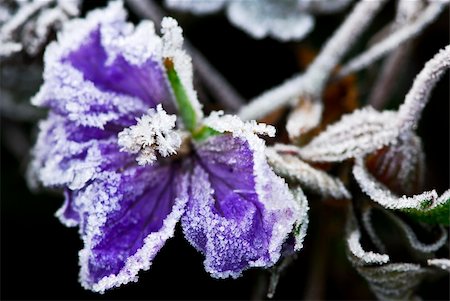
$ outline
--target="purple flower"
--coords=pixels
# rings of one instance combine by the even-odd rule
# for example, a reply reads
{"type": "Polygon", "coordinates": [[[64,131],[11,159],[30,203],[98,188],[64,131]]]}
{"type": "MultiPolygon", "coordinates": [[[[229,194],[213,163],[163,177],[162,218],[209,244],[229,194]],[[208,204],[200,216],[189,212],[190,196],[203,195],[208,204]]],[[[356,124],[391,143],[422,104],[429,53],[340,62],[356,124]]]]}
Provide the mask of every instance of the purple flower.
{"type": "Polygon", "coordinates": [[[262,124],[244,123],[237,118],[216,112],[207,118],[203,117],[192,83],[192,68],[189,58],[181,48],[182,41],[181,30],[173,19],[165,18],[162,24],[162,38],[155,34],[152,22],[142,22],[136,27],[126,22],[126,14],[120,2],[113,2],[105,9],[91,12],[86,19],[69,22],[56,42],[49,46],[45,55],[44,83],[32,103],[50,109],[48,118],[40,124],[40,133],[34,150],[31,171],[44,186],[65,188],[65,203],[56,215],[66,226],[78,226],[85,247],[80,251],[80,281],[85,288],[99,292],[136,280],[139,270],[149,269],[153,259],[168,238],[173,236],[176,223],[180,220],[186,239],[205,256],[205,268],[214,278],[239,277],[243,270],[253,267],[267,267],[276,263],[280,256],[282,245],[299,221],[300,208],[285,182],[273,173],[266,160],[264,142],[255,133],[273,134],[274,128],[262,124]],[[180,82],[178,88],[172,85],[168,64],[172,64],[180,82]],[[188,110],[176,99],[180,92],[189,99],[188,110]]]}

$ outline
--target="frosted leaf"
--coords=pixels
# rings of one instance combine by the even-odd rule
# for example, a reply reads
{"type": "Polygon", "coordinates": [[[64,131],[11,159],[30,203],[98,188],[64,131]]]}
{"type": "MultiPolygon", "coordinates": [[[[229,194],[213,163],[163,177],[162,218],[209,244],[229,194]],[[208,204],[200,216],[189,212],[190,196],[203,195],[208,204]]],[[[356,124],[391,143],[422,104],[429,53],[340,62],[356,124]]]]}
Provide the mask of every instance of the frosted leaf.
{"type": "Polygon", "coordinates": [[[346,239],[347,243],[347,247],[350,253],[352,258],[355,257],[354,261],[356,265],[370,265],[375,264],[379,265],[384,264],[390,262],[390,257],[386,254],[381,254],[370,251],[365,251],[362,246],[360,241],[361,239],[361,233],[357,227],[353,226],[349,231],[346,239]]]}
{"type": "Polygon", "coordinates": [[[388,209],[401,210],[420,220],[422,219],[427,222],[448,224],[450,219],[448,216],[450,200],[450,189],[440,196],[439,198],[435,190],[423,192],[423,193],[409,197],[405,195],[399,197],[394,194],[387,188],[383,184],[379,182],[369,173],[364,165],[362,158],[356,158],[354,167],[353,168],[353,175],[363,191],[365,193],[375,202],[388,209]]]}
{"type": "Polygon", "coordinates": [[[448,237],[447,230],[443,227],[439,226],[440,234],[434,242],[430,243],[424,243],[419,240],[417,236],[414,232],[412,228],[399,217],[390,212],[385,212],[390,219],[403,231],[407,239],[410,246],[416,251],[425,254],[434,252],[438,250],[446,244],[448,237]]]}
{"type": "Polygon", "coordinates": [[[417,264],[405,263],[393,263],[378,267],[374,267],[366,266],[356,267],[357,271],[363,276],[370,285],[371,289],[379,300],[411,300],[415,298],[415,291],[421,283],[431,272],[417,264]]]}
{"type": "Polygon", "coordinates": [[[333,162],[340,161],[370,153],[384,146],[394,142],[398,135],[398,129],[396,126],[396,121],[397,113],[389,111],[378,112],[368,107],[343,116],[341,120],[327,127],[325,131],[321,133],[299,151],[302,158],[310,161],[333,162]]]}
{"type": "Polygon", "coordinates": [[[384,243],[382,242],[375,229],[372,222],[372,217],[373,207],[368,207],[363,210],[361,218],[362,225],[363,225],[365,230],[369,236],[372,242],[380,252],[385,253],[386,253],[386,247],[384,243]]]}
{"type": "Polygon", "coordinates": [[[450,225],[450,189],[442,194],[430,207],[423,210],[421,208],[417,209],[405,210],[408,214],[417,220],[427,223],[432,224],[437,224],[450,225]]]}
{"type": "Polygon", "coordinates": [[[299,211],[296,223],[295,223],[293,232],[295,240],[294,250],[297,251],[301,250],[303,247],[303,243],[306,236],[309,222],[309,218],[308,214],[309,208],[308,201],[301,188],[297,187],[291,190],[291,192],[298,203],[300,207],[300,211],[299,211]]]}
{"type": "Polygon", "coordinates": [[[283,146],[276,144],[274,148],[267,148],[266,153],[269,163],[273,167],[274,171],[280,176],[294,182],[298,183],[303,187],[318,193],[324,197],[330,197],[338,199],[347,198],[348,200],[351,196],[350,194],[343,184],[338,178],[334,178],[330,176],[325,172],[312,167],[295,156],[291,153],[282,151],[283,146]]]}
{"type": "Polygon", "coordinates": [[[410,197],[405,196],[399,197],[395,195],[388,189],[371,175],[370,175],[365,166],[361,157],[355,158],[355,163],[353,169],[353,175],[363,191],[374,201],[388,209],[422,209],[429,208],[434,205],[438,197],[438,196],[435,190],[425,192],[421,194],[410,197]]]}
{"type": "Polygon", "coordinates": [[[216,12],[222,8],[227,1],[228,0],[212,0],[214,1],[208,0],[165,0],[166,6],[172,9],[176,9],[182,11],[189,11],[193,13],[198,15],[211,13],[216,12]]]}
{"type": "Polygon", "coordinates": [[[431,270],[422,267],[418,264],[406,263],[390,263],[389,255],[375,253],[370,251],[368,252],[363,249],[360,242],[361,234],[354,221],[349,222],[347,229],[347,252],[349,259],[358,272],[363,276],[378,299],[383,300],[408,300],[413,299],[415,291],[425,277],[431,274],[431,270]]]}
{"type": "Polygon", "coordinates": [[[161,156],[165,157],[176,154],[177,150],[181,144],[181,136],[175,130],[176,115],[168,115],[159,103],[156,109],[149,109],[147,114],[137,119],[137,124],[125,129],[118,134],[118,143],[121,147],[121,151],[126,151],[131,153],[138,154],[136,161],[141,165],[152,164],[157,158],[155,152],[158,151],[161,156]]]}
{"type": "Polygon", "coordinates": [[[296,107],[290,114],[287,121],[286,128],[291,139],[300,136],[310,130],[316,127],[320,122],[322,117],[323,107],[323,103],[320,101],[313,101],[312,99],[303,97],[299,102],[296,107]]]}
{"type": "Polygon", "coordinates": [[[445,270],[448,272],[450,272],[450,260],[448,259],[435,258],[433,259],[428,259],[427,261],[428,265],[433,266],[435,266],[443,270],[445,270]]]}
{"type": "Polygon", "coordinates": [[[276,1],[266,0],[260,0],[256,1],[230,1],[227,10],[227,15],[231,23],[245,31],[254,38],[260,39],[269,36],[273,37],[282,41],[294,40],[299,40],[305,37],[314,27],[314,20],[312,16],[303,13],[298,8],[297,0],[276,1]]]}
{"type": "Polygon", "coordinates": [[[234,115],[224,115],[224,111],[214,111],[208,117],[204,119],[203,124],[217,131],[222,133],[226,132],[230,132],[239,135],[251,134],[255,134],[266,135],[270,137],[275,137],[275,129],[273,126],[262,123],[258,123],[253,120],[246,122],[242,121],[238,116],[234,115]]]}

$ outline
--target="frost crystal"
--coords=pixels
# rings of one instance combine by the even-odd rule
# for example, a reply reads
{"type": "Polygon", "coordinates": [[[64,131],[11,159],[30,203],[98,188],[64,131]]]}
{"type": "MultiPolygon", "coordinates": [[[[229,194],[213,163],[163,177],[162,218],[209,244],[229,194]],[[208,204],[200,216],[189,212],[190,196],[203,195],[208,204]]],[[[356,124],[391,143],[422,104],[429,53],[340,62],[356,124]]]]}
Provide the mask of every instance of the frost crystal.
{"type": "Polygon", "coordinates": [[[156,151],[165,158],[176,153],[181,144],[181,138],[180,134],[173,130],[175,127],[176,119],[176,115],[168,115],[164,110],[160,104],[159,104],[156,109],[149,109],[147,114],[137,119],[137,124],[125,129],[118,134],[118,143],[121,147],[121,151],[125,151],[136,154],[139,154],[136,159],[140,166],[153,163],[157,158],[155,152],[156,151]]]}

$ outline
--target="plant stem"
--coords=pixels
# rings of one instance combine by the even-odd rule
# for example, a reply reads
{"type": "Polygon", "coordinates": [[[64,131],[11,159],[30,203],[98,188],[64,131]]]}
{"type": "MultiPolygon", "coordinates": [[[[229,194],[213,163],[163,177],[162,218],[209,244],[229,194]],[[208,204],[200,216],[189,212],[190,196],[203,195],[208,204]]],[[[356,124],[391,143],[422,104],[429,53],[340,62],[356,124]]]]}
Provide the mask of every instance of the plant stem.
{"type": "Polygon", "coordinates": [[[400,107],[398,111],[398,124],[400,133],[416,129],[421,113],[427,103],[432,90],[444,74],[446,70],[450,68],[450,45],[447,45],[444,49],[440,50],[432,59],[427,62],[421,72],[417,75],[411,88],[405,98],[404,102],[400,107]]]}
{"type": "MultiPolygon", "coordinates": [[[[234,111],[240,108],[246,101],[240,95],[227,81],[208,61],[189,41],[185,39],[185,47],[190,55],[191,55],[194,68],[203,83],[218,102],[227,109],[234,111]]],[[[137,15],[141,17],[150,19],[155,23],[155,27],[159,28],[161,22],[164,15],[167,15],[164,11],[155,1],[151,0],[146,1],[140,0],[126,0],[127,3],[131,10],[137,15]]]]}
{"type": "Polygon", "coordinates": [[[315,60],[304,74],[300,74],[280,85],[251,100],[249,104],[242,108],[238,114],[243,120],[256,119],[263,117],[274,110],[289,104],[292,100],[297,98],[303,94],[312,94],[313,98],[320,98],[320,95],[332,71],[358,38],[368,26],[375,15],[387,0],[381,0],[375,1],[365,0],[357,3],[352,11],[342,24],[325,45],[315,60]]]}
{"type": "Polygon", "coordinates": [[[349,62],[338,72],[337,77],[343,77],[349,74],[362,70],[382,57],[391,51],[398,48],[401,45],[407,41],[415,37],[422,32],[424,28],[437,18],[437,17],[443,10],[446,5],[443,3],[430,3],[423,13],[413,22],[402,27],[380,42],[376,44],[349,62]]]}

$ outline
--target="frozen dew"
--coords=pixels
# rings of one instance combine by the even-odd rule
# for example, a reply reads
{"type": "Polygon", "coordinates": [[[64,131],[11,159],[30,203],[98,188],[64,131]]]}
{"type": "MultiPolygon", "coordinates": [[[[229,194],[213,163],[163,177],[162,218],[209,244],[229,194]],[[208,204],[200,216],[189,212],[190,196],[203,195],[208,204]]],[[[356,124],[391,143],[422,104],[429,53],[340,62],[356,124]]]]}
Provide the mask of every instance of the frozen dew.
{"type": "Polygon", "coordinates": [[[176,116],[167,114],[162,107],[162,105],[158,105],[156,109],[149,109],[148,113],[137,119],[137,124],[125,129],[118,134],[118,143],[121,147],[121,151],[126,151],[138,155],[136,159],[139,165],[144,165],[151,164],[157,159],[156,150],[161,156],[166,157],[176,154],[181,144],[182,139],[180,134],[174,130],[176,122],[176,116]]]}

